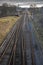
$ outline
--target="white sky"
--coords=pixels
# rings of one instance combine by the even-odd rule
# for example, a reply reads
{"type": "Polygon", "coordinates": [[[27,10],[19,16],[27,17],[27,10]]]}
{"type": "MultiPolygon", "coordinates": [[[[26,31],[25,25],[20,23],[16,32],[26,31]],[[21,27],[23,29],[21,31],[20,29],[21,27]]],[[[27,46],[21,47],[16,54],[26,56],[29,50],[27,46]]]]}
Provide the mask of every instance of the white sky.
{"type": "MultiPolygon", "coordinates": [[[[29,8],[31,6],[29,5],[20,5],[20,7],[25,8],[29,8]]],[[[37,4],[36,7],[43,7],[43,4],[37,4]]]]}
{"type": "MultiPolygon", "coordinates": [[[[29,8],[31,6],[29,4],[25,3],[21,2],[23,3],[18,2],[20,3],[14,2],[8,2],[6,3],[13,5],[11,4],[18,6],[18,3],[20,7],[25,8],[29,8]]],[[[37,7],[42,7],[43,5],[43,4],[37,4],[37,7]]],[[[0,4],[5,3],[7,2],[0,2],[0,4]]]]}

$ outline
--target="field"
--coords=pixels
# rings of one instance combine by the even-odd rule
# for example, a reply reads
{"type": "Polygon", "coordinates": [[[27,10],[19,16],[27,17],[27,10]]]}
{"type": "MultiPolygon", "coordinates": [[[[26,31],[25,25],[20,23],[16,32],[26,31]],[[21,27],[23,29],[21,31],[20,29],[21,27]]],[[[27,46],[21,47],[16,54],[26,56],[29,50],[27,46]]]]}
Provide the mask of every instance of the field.
{"type": "Polygon", "coordinates": [[[11,29],[12,27],[16,22],[19,18],[20,17],[13,16],[10,16],[6,17],[0,18],[0,45],[1,45],[3,40],[4,40],[5,37],[11,29]]]}

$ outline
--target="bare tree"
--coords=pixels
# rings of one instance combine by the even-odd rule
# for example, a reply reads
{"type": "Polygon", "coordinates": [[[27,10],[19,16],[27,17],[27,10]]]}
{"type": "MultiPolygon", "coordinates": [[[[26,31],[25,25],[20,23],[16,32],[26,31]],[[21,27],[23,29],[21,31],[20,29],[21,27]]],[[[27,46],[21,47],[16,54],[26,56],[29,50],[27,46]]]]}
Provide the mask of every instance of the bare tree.
{"type": "Polygon", "coordinates": [[[4,16],[8,15],[7,14],[7,10],[8,4],[7,3],[3,3],[2,6],[2,11],[1,15],[4,16]]]}

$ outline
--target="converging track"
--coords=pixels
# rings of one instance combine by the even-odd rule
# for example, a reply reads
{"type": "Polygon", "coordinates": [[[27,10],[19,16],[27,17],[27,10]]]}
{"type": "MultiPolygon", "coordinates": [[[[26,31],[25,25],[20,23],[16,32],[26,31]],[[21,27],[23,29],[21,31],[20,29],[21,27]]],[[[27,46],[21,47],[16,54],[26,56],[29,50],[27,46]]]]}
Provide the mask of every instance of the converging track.
{"type": "Polygon", "coordinates": [[[11,31],[10,31],[8,35],[1,46],[0,47],[0,65],[43,65],[43,55],[41,49],[39,45],[39,42],[38,42],[36,37],[35,34],[32,24],[32,17],[31,19],[30,14],[29,16],[27,12],[24,14],[23,15],[13,27],[11,31]]]}

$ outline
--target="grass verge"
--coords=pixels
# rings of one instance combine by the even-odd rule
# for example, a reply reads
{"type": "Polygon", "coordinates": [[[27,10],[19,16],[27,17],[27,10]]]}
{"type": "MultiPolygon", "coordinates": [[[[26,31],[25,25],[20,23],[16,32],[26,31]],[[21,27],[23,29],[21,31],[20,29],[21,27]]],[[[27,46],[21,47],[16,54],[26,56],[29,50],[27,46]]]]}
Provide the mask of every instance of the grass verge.
{"type": "Polygon", "coordinates": [[[19,18],[20,17],[13,16],[10,16],[6,17],[0,18],[0,45],[1,45],[3,40],[8,33],[16,22],[19,18]]]}

